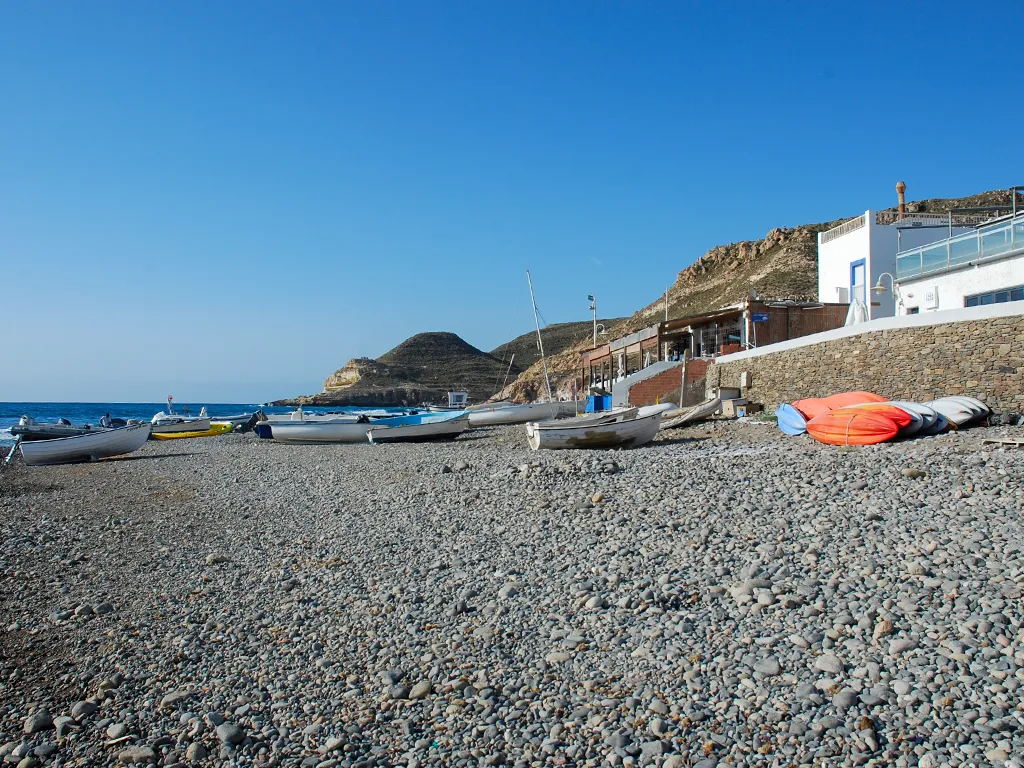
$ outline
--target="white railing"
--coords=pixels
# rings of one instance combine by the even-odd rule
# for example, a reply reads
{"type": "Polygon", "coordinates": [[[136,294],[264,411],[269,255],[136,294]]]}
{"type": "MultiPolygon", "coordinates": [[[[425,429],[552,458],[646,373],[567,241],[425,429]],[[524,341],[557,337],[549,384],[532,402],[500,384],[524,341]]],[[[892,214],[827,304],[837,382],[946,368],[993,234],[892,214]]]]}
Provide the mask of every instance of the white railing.
{"type": "Polygon", "coordinates": [[[839,225],[820,234],[820,243],[823,244],[861,228],[865,225],[866,221],[864,213],[839,225]]]}
{"type": "Polygon", "coordinates": [[[880,225],[895,225],[903,227],[949,225],[956,227],[971,227],[979,225],[1005,214],[1005,211],[980,212],[976,213],[907,213],[901,218],[898,211],[880,211],[875,213],[875,224],[880,225]]]}

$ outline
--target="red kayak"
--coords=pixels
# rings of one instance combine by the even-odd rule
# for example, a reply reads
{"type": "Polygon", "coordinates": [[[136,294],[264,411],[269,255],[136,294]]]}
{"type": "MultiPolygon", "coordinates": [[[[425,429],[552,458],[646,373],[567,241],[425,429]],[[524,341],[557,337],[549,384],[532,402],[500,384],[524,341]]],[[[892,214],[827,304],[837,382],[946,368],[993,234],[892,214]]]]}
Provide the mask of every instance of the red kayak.
{"type": "Polygon", "coordinates": [[[818,441],[834,445],[869,445],[885,442],[895,437],[899,430],[897,423],[887,416],[867,410],[851,408],[835,411],[829,411],[813,418],[807,422],[807,432],[818,441]]]}

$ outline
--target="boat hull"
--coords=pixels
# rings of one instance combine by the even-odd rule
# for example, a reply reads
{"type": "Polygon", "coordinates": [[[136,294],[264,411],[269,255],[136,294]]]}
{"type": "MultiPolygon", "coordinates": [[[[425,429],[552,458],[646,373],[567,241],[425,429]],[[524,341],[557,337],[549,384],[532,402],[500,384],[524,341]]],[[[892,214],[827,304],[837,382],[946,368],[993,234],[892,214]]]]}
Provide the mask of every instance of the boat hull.
{"type": "Polygon", "coordinates": [[[893,420],[885,415],[858,409],[839,409],[820,414],[807,422],[807,432],[818,441],[826,444],[846,446],[876,444],[889,441],[897,435],[899,427],[893,420]]]}
{"type": "Polygon", "coordinates": [[[666,420],[662,425],[662,429],[669,429],[676,428],[708,418],[721,412],[721,399],[716,397],[710,399],[690,408],[678,415],[666,420]]]}
{"type": "Polygon", "coordinates": [[[142,447],[150,435],[151,424],[141,424],[71,437],[22,443],[21,448],[23,458],[26,464],[32,466],[54,464],[62,464],[97,460],[130,453],[142,447]]]}
{"type": "Polygon", "coordinates": [[[581,424],[528,424],[526,430],[529,443],[532,450],[587,449],[602,449],[636,447],[651,442],[660,428],[662,414],[657,412],[646,416],[623,419],[619,421],[603,422],[587,421],[581,424]]]}
{"type": "Polygon", "coordinates": [[[209,428],[205,430],[183,432],[163,433],[152,434],[152,437],[157,440],[165,440],[207,437],[225,434],[233,431],[234,425],[230,422],[218,422],[212,423],[209,428]]]}
{"type": "Polygon", "coordinates": [[[470,427],[509,425],[556,419],[575,415],[585,407],[585,403],[581,401],[556,401],[547,403],[512,404],[483,410],[469,411],[470,427]]]}
{"type": "Polygon", "coordinates": [[[83,425],[82,426],[53,424],[35,424],[31,425],[16,425],[11,427],[9,431],[15,437],[21,437],[23,442],[28,442],[77,436],[81,435],[98,433],[107,431],[106,428],[83,425]]]}
{"type": "Polygon", "coordinates": [[[152,435],[163,434],[169,434],[183,432],[201,432],[209,429],[211,424],[210,418],[204,419],[193,419],[173,422],[152,424],[152,435]]]}
{"type": "Polygon", "coordinates": [[[465,417],[446,421],[430,423],[404,425],[385,427],[372,427],[367,430],[367,437],[371,443],[401,442],[424,442],[448,440],[453,440],[469,428],[469,421],[465,417]]]}

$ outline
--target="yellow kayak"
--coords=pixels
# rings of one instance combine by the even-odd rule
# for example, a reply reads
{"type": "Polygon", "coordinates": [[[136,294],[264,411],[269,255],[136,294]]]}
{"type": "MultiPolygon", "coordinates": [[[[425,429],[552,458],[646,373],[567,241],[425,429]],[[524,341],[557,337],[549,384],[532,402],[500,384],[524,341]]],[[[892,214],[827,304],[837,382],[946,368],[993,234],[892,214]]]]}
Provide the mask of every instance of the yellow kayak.
{"type": "Polygon", "coordinates": [[[199,431],[178,432],[168,433],[157,433],[150,435],[157,440],[166,440],[186,438],[193,438],[213,436],[224,434],[232,431],[234,427],[230,422],[213,422],[208,429],[199,431]]]}

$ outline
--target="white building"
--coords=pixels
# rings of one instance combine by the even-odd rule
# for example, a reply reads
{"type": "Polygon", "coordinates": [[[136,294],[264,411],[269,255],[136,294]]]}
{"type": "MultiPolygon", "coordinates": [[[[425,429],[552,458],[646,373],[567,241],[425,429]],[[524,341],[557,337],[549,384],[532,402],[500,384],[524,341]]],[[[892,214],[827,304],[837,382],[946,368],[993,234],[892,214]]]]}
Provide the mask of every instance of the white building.
{"type": "Polygon", "coordinates": [[[966,233],[901,252],[897,257],[895,272],[901,315],[1024,300],[1024,213],[993,220],[966,233]]]}
{"type": "MultiPolygon", "coordinates": [[[[974,231],[969,222],[979,219],[975,216],[917,213],[904,213],[867,210],[864,214],[818,234],[818,299],[822,302],[848,303],[857,298],[867,305],[869,319],[896,315],[892,291],[888,290],[879,294],[869,291],[882,277],[883,273],[897,274],[897,253],[949,236],[974,231]]],[[[890,288],[887,277],[883,283],[890,288]]]]}

